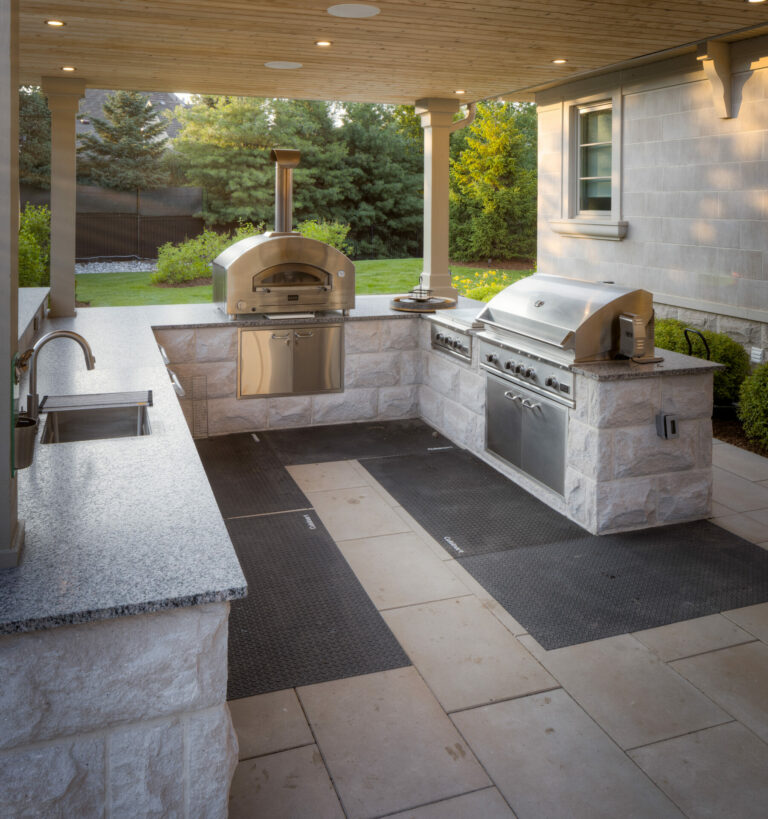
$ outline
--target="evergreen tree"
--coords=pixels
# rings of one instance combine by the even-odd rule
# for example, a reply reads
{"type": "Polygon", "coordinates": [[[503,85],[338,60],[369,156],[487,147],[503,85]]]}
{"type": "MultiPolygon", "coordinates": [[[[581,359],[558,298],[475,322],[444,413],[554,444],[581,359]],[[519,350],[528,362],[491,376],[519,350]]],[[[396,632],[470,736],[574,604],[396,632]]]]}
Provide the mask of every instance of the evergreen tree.
{"type": "Polygon", "coordinates": [[[40,188],[49,189],[50,183],[51,119],[46,99],[38,87],[24,87],[19,90],[19,170],[20,182],[40,188]]]}
{"type": "Polygon", "coordinates": [[[536,251],[536,113],[533,104],[511,104],[488,102],[479,104],[477,118],[466,130],[456,150],[451,170],[451,256],[458,260],[526,258],[534,256],[536,251]]]}
{"type": "Polygon", "coordinates": [[[272,120],[271,133],[274,147],[294,148],[301,151],[301,162],[294,171],[293,203],[294,207],[294,226],[305,219],[348,222],[342,206],[343,199],[353,191],[351,173],[345,162],[347,152],[338,127],[334,123],[332,104],[327,102],[279,99],[271,102],[272,120]]]}
{"type": "Polygon", "coordinates": [[[182,126],[174,144],[174,163],[187,184],[203,187],[205,195],[203,217],[208,224],[225,223],[243,220],[273,224],[274,176],[268,150],[275,146],[270,130],[272,113],[268,101],[260,98],[238,97],[196,97],[192,106],[176,109],[175,116],[182,126]]]}
{"type": "Polygon", "coordinates": [[[344,220],[352,226],[349,237],[355,245],[356,255],[371,258],[412,256],[419,253],[423,216],[423,160],[416,143],[399,130],[391,108],[387,106],[356,103],[347,105],[341,127],[341,138],[347,149],[346,164],[351,176],[351,185],[343,202],[344,220]]]}
{"type": "Polygon", "coordinates": [[[80,174],[88,182],[102,187],[123,190],[135,190],[156,188],[166,184],[167,174],[162,158],[169,140],[163,136],[165,124],[152,109],[149,98],[137,92],[118,91],[108,96],[103,106],[105,119],[93,117],[91,121],[95,132],[81,136],[78,152],[83,159],[80,174]]]}

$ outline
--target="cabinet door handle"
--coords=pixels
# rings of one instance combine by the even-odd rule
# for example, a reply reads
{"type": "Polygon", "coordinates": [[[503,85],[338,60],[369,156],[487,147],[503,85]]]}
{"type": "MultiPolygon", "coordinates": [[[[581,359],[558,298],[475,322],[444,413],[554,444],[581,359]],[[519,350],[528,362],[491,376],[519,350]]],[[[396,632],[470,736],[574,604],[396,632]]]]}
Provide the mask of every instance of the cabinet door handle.
{"type": "Polygon", "coordinates": [[[541,405],[539,403],[535,403],[529,399],[522,399],[522,406],[531,409],[535,409],[540,408],[541,405]]]}
{"type": "Polygon", "coordinates": [[[285,335],[278,335],[273,333],[271,337],[272,340],[285,341],[286,345],[290,345],[291,339],[290,333],[286,333],[285,335]]]}
{"type": "Polygon", "coordinates": [[[505,398],[506,398],[513,401],[523,401],[522,397],[513,393],[509,391],[505,391],[504,394],[505,398]]]}
{"type": "Polygon", "coordinates": [[[296,338],[308,338],[313,337],[313,332],[311,331],[305,332],[307,333],[302,333],[298,331],[295,331],[295,334],[296,338]]]}

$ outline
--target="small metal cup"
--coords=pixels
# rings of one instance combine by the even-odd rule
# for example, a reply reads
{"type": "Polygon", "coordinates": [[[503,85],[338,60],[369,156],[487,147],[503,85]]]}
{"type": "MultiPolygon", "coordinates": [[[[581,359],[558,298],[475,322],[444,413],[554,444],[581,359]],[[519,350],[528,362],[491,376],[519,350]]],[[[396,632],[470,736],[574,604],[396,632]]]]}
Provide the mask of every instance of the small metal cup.
{"type": "Polygon", "coordinates": [[[17,470],[23,469],[29,467],[33,462],[35,442],[37,434],[38,424],[38,419],[33,419],[26,415],[19,415],[16,419],[14,431],[15,442],[14,443],[14,465],[17,470]]]}

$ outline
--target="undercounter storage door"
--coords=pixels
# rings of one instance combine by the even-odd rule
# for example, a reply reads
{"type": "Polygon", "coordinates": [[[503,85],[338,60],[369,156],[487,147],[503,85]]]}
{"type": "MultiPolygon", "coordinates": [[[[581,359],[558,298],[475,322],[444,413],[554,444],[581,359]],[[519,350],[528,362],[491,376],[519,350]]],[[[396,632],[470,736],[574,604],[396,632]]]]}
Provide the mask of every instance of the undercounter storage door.
{"type": "Polygon", "coordinates": [[[342,389],[343,360],[342,325],[315,327],[309,326],[294,330],[294,381],[293,390],[295,394],[337,391],[342,389]]]}
{"type": "Polygon", "coordinates": [[[560,494],[564,494],[567,423],[567,410],[564,406],[533,395],[523,407],[522,436],[522,469],[531,476],[560,494]]]}
{"type": "Polygon", "coordinates": [[[238,380],[238,397],[283,394],[290,394],[294,392],[293,358],[293,336],[294,332],[292,328],[239,330],[238,380]]]}
{"type": "Polygon", "coordinates": [[[488,373],[486,384],[486,449],[498,455],[514,466],[522,467],[522,420],[521,391],[509,383],[488,373]]]}

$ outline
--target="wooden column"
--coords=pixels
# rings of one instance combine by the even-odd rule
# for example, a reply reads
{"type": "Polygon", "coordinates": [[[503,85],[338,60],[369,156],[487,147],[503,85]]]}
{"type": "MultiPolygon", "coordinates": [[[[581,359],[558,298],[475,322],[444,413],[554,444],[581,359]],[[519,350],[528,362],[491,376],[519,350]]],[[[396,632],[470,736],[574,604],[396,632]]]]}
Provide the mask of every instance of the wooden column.
{"type": "Polygon", "coordinates": [[[431,290],[435,296],[457,298],[458,294],[452,285],[449,264],[448,244],[449,236],[449,165],[450,135],[453,129],[453,117],[459,109],[459,102],[454,99],[427,98],[415,101],[415,112],[420,115],[424,136],[424,177],[423,272],[421,276],[421,286],[431,290]]]}
{"type": "Polygon", "coordinates": [[[85,80],[66,77],[44,77],[42,81],[42,91],[46,95],[51,113],[51,194],[50,311],[49,316],[75,316],[75,279],[76,197],[76,116],[80,100],[85,92],[85,80]]]}
{"type": "Polygon", "coordinates": [[[18,156],[18,0],[0,0],[0,360],[2,364],[0,368],[0,569],[16,565],[23,542],[23,528],[17,520],[17,489],[12,467],[12,450],[13,420],[11,408],[12,396],[12,362],[18,346],[18,237],[19,215],[18,156]]]}

